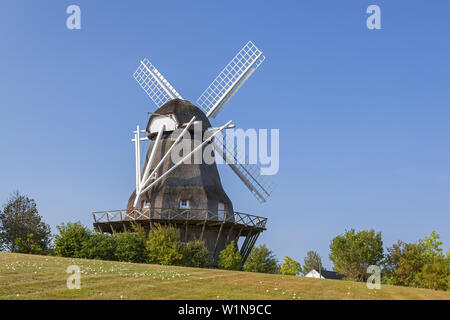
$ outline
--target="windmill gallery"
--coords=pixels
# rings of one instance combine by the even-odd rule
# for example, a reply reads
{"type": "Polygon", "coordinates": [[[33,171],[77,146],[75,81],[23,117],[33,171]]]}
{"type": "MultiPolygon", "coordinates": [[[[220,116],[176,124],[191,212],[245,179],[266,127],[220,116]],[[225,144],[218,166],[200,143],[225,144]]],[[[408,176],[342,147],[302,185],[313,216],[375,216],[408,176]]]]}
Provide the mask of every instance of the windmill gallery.
{"type": "MultiPolygon", "coordinates": [[[[234,127],[231,121],[217,127],[211,126],[210,117],[215,118],[243,84],[249,78],[265,59],[262,53],[252,42],[248,42],[219,74],[199,98],[197,102],[198,107],[185,100],[147,59],[142,60],[133,77],[156,105],[158,109],[152,113],[144,131],[137,126],[132,140],[135,146],[136,172],[136,186],[129,199],[126,209],[93,212],[94,226],[97,231],[112,233],[129,231],[135,222],[149,231],[154,223],[169,224],[179,229],[182,242],[202,240],[216,263],[220,252],[233,240],[237,243],[240,238],[244,238],[239,249],[244,263],[259,236],[266,228],[267,218],[234,211],[233,205],[223,188],[214,157],[215,153],[224,160],[255,197],[263,204],[273,192],[274,184],[266,175],[278,170],[278,160],[271,160],[271,168],[260,168],[250,154],[249,161],[237,151],[243,148],[234,144],[235,135],[226,132],[234,127]],[[148,149],[143,166],[141,164],[141,145],[149,141],[148,149]],[[204,157],[212,154],[213,161],[204,157]]],[[[271,135],[271,146],[276,149],[276,157],[278,157],[278,131],[271,135]]],[[[267,139],[264,148],[267,161],[267,139]]],[[[245,133],[243,141],[245,147],[245,133]]]]}

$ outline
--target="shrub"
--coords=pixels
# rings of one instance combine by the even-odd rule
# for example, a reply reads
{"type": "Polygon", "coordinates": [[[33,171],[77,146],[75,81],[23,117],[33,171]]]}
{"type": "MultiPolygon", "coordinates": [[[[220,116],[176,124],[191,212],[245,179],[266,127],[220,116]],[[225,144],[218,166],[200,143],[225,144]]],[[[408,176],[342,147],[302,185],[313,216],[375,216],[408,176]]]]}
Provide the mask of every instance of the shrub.
{"type": "Polygon", "coordinates": [[[240,264],[242,259],[241,255],[237,249],[235,243],[234,239],[231,243],[226,246],[226,248],[221,251],[219,255],[218,267],[222,269],[233,270],[240,270],[241,268],[241,264],[240,264]]]}
{"type": "Polygon", "coordinates": [[[183,255],[179,231],[175,228],[171,226],[164,227],[156,223],[155,226],[150,230],[146,244],[147,256],[147,262],[152,263],[166,265],[182,265],[183,261],[183,255]]]}
{"type": "Polygon", "coordinates": [[[437,290],[448,290],[450,282],[450,260],[445,258],[442,254],[434,258],[433,261],[424,265],[421,271],[417,276],[417,281],[420,287],[437,290]]]}
{"type": "Polygon", "coordinates": [[[143,240],[144,242],[147,241],[148,237],[148,233],[142,225],[132,222],[131,223],[132,229],[134,234],[139,238],[143,240]]]}
{"type": "Polygon", "coordinates": [[[198,241],[189,242],[185,244],[183,249],[184,263],[185,266],[194,267],[204,268],[212,265],[212,260],[208,251],[203,241],[197,240],[198,241]]]}
{"type": "Polygon", "coordinates": [[[145,239],[136,234],[128,233],[122,233],[114,235],[115,245],[116,243],[115,252],[115,258],[120,261],[129,262],[142,263],[146,261],[146,248],[145,239]]]}
{"type": "Polygon", "coordinates": [[[244,271],[252,272],[269,273],[277,273],[278,269],[277,261],[272,251],[267,248],[266,245],[261,245],[258,247],[253,248],[244,266],[244,271]]]}
{"type": "Polygon", "coordinates": [[[416,243],[405,243],[400,241],[388,249],[388,254],[386,255],[384,272],[389,284],[427,288],[439,290],[448,290],[450,282],[450,254],[445,257],[441,246],[443,243],[439,241],[440,235],[433,231],[430,236],[424,238],[416,243]]]}
{"type": "Polygon", "coordinates": [[[281,274],[286,275],[298,275],[300,274],[302,270],[301,265],[300,263],[294,260],[288,256],[287,255],[284,259],[284,261],[281,266],[280,271],[281,274]]]}
{"type": "Polygon", "coordinates": [[[55,237],[54,245],[55,245],[54,251],[57,256],[77,258],[82,258],[81,251],[83,247],[83,243],[89,240],[92,236],[92,232],[80,223],[81,222],[71,223],[70,222],[66,224],[68,225],[62,224],[56,227],[59,232],[55,237]]]}
{"type": "Polygon", "coordinates": [[[425,248],[423,244],[419,243],[406,243],[399,241],[398,243],[387,249],[388,253],[386,257],[384,271],[389,283],[394,285],[413,286],[418,286],[417,279],[417,275],[422,269],[426,262],[425,255],[425,248]]]}
{"type": "Polygon", "coordinates": [[[80,254],[80,258],[91,259],[104,260],[108,260],[112,261],[117,260],[115,253],[116,253],[116,245],[115,236],[113,236],[108,234],[96,233],[91,235],[88,239],[83,242],[82,247],[80,254]]]}
{"type": "Polygon", "coordinates": [[[33,235],[32,233],[27,235],[26,240],[24,240],[21,238],[17,238],[15,241],[15,252],[19,253],[32,254],[40,254],[42,253],[42,249],[34,240],[34,233],[33,235]]]}

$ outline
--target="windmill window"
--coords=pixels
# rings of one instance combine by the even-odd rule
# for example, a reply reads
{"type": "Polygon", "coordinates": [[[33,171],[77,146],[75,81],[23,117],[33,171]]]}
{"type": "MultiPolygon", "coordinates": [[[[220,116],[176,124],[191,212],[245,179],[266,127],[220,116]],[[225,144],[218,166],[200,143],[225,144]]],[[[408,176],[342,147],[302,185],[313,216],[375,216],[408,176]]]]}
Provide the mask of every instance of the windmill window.
{"type": "Polygon", "coordinates": [[[189,200],[180,200],[179,204],[179,208],[181,209],[185,209],[189,208],[189,200]]]}
{"type": "Polygon", "coordinates": [[[143,208],[150,208],[150,203],[146,201],[144,201],[142,205],[143,208]]]}
{"type": "Polygon", "coordinates": [[[220,202],[218,204],[218,220],[221,221],[225,219],[225,204],[226,203],[220,202]]]}

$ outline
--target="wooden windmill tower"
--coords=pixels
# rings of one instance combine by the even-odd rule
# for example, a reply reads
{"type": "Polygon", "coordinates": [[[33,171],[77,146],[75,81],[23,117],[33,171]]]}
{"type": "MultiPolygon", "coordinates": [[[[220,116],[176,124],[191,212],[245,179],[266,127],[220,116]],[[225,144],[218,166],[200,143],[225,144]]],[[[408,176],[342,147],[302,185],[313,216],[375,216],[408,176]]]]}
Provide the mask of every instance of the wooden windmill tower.
{"type": "Polygon", "coordinates": [[[231,201],[222,186],[216,163],[197,162],[192,163],[197,154],[203,154],[208,147],[214,146],[214,150],[223,158],[254,196],[261,202],[265,202],[273,190],[273,184],[265,177],[261,176],[259,167],[240,161],[234,149],[225,143],[221,134],[233,125],[231,121],[219,127],[213,127],[208,119],[216,117],[237,91],[265,59],[262,52],[249,41],[222,71],[200,97],[197,101],[198,107],[185,100],[147,59],[142,60],[133,76],[158,108],[150,117],[146,128],[142,131],[138,125],[134,135],[136,162],[136,187],[129,199],[126,210],[93,212],[95,228],[102,232],[121,232],[130,228],[132,222],[137,222],[150,229],[154,222],[174,225],[179,229],[183,242],[198,239],[204,240],[215,262],[220,252],[230,241],[245,237],[240,249],[244,262],[261,232],[265,230],[267,218],[235,212],[231,201]],[[187,143],[191,146],[190,152],[182,153],[180,161],[174,162],[171,155],[184,140],[187,134],[190,138],[187,143]],[[141,160],[141,145],[146,141],[150,142],[143,166],[141,160]]]}

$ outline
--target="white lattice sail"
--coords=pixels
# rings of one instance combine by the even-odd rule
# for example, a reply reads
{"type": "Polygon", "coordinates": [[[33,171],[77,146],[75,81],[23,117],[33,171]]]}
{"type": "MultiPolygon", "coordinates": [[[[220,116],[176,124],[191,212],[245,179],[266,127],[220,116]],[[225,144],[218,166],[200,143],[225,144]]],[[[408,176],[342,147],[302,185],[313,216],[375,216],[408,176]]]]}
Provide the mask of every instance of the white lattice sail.
{"type": "Polygon", "coordinates": [[[177,98],[182,100],[182,97],[155,67],[150,63],[148,59],[143,59],[140,64],[133,76],[135,79],[150,98],[151,98],[158,108],[165,104],[165,103],[169,101],[177,98]]]}
{"type": "Polygon", "coordinates": [[[214,119],[232,97],[265,59],[262,53],[250,40],[237,54],[215,79],[197,100],[197,104],[204,110],[208,117],[213,117],[214,119]]]}

